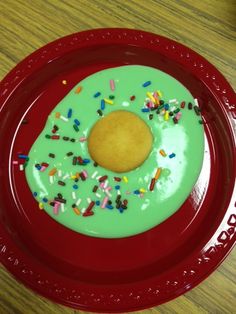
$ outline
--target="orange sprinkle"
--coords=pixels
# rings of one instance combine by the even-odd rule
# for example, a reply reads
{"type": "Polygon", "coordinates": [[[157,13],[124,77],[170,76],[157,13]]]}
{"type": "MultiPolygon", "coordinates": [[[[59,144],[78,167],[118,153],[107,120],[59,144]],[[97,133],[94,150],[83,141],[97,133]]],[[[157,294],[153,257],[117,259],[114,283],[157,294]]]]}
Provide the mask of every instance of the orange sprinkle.
{"type": "Polygon", "coordinates": [[[80,85],[75,91],[76,94],[79,94],[81,92],[82,88],[80,85]]]}
{"type": "Polygon", "coordinates": [[[79,171],[78,173],[77,171],[75,175],[78,180],[80,177],[79,171]]]}
{"type": "Polygon", "coordinates": [[[56,112],[55,115],[56,118],[60,118],[61,114],[58,112],[56,112]]]}
{"type": "Polygon", "coordinates": [[[163,149],[162,149],[158,152],[164,157],[168,156],[167,155],[163,149]]]}
{"type": "Polygon", "coordinates": [[[80,212],[78,208],[73,208],[74,211],[76,215],[80,215],[80,212]]]}
{"type": "Polygon", "coordinates": [[[49,176],[52,176],[56,174],[57,170],[56,168],[53,168],[51,171],[50,169],[49,176]]]}
{"type": "Polygon", "coordinates": [[[154,177],[156,181],[159,179],[162,169],[163,168],[157,168],[156,172],[155,177],[154,177]]]}

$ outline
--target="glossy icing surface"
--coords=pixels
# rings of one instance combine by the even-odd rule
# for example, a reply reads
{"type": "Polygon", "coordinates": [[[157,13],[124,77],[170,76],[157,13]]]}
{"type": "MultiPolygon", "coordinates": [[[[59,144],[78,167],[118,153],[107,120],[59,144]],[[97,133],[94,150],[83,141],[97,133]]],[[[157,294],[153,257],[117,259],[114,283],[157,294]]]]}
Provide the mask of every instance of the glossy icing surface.
{"type": "Polygon", "coordinates": [[[72,89],[70,93],[57,105],[47,119],[45,127],[33,145],[29,153],[29,161],[26,170],[27,181],[36,199],[50,216],[58,222],[75,231],[92,236],[112,238],[134,235],[152,228],[166,219],[179,209],[190,193],[199,175],[202,165],[204,146],[203,128],[193,110],[189,110],[187,106],[181,110],[182,116],[176,125],[171,117],[166,121],[162,112],[158,114],[154,111],[146,112],[142,111],[148,101],[147,92],[161,91],[161,97],[172,111],[178,108],[181,101],[194,103],[194,99],[187,89],[175,79],[160,71],[149,67],[134,65],[107,69],[89,76],[72,89]],[[95,167],[88,152],[87,143],[81,138],[87,138],[90,130],[96,121],[103,118],[96,111],[101,108],[101,99],[108,99],[114,95],[113,104],[105,103],[104,115],[116,110],[127,110],[136,114],[146,122],[152,131],[154,140],[152,150],[145,162],[139,167],[129,172],[118,174],[100,167],[95,167]],[[149,190],[151,180],[154,176],[158,167],[162,168],[161,175],[156,183],[153,192],[149,190]],[[117,209],[115,201],[119,193],[122,200],[128,200],[127,209],[117,209]],[[54,199],[60,193],[66,204],[60,204],[56,209],[48,203],[54,199]],[[100,202],[100,205],[95,204],[92,210],[92,215],[82,216],[91,201],[100,202]],[[104,187],[99,187],[96,193],[92,192],[94,185],[100,186],[99,176],[108,176],[104,187]],[[72,163],[75,156],[84,159],[91,159],[89,163],[81,165],[72,163]],[[88,178],[75,182],[77,174],[84,171],[88,178]],[[106,196],[111,202],[110,208],[100,208],[106,196]],[[58,136],[58,139],[46,138],[45,135],[58,136]],[[164,158],[160,153],[161,148],[168,155],[164,158]],[[114,80],[114,90],[111,90],[110,80],[114,80]],[[121,182],[114,181],[114,177],[121,177],[121,182]],[[52,133],[55,124],[59,129],[52,133]],[[150,85],[143,87],[144,83],[150,81],[150,85]],[[67,117],[70,108],[73,115],[67,117]],[[176,154],[174,158],[168,158],[172,153],[176,154]],[[55,158],[48,157],[50,153],[55,155],[55,158]],[[77,215],[72,205],[78,209],[77,215]],[[135,100],[129,100],[134,94],[135,100]],[[153,114],[153,119],[149,118],[149,114],[153,114]],[[42,168],[42,163],[46,163],[46,167],[42,168]],[[101,95],[94,97],[98,91],[101,95]],[[78,94],[78,87],[82,88],[78,94]],[[170,101],[176,99],[178,103],[170,101]],[[64,137],[70,138],[65,141],[64,137]],[[133,193],[138,190],[139,194],[133,193]],[[66,155],[73,152],[71,156],[66,155]],[[58,184],[59,180],[63,185],[58,184]],[[75,138],[75,142],[70,141],[75,138]]]}

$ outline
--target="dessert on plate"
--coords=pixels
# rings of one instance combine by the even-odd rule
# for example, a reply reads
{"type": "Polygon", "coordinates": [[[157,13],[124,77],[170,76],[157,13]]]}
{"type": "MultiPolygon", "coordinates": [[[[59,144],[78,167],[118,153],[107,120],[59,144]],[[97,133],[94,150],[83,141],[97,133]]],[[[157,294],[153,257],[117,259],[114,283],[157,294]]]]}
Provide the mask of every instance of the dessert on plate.
{"type": "Polygon", "coordinates": [[[167,74],[154,68],[138,65],[128,65],[107,69],[93,74],[81,81],[61,100],[48,117],[44,128],[31,148],[27,157],[28,163],[25,171],[28,184],[40,208],[59,223],[77,232],[91,236],[107,238],[117,238],[135,235],[150,229],[164,221],[178,210],[190,194],[197,180],[202,167],[204,148],[204,134],[198,103],[191,94],[179,81],[167,74]]]}

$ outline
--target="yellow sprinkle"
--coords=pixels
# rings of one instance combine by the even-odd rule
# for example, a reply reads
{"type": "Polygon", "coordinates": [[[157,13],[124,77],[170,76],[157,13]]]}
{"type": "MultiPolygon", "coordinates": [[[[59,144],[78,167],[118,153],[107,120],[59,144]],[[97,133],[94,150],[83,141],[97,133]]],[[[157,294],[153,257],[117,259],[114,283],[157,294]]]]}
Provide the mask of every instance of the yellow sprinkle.
{"type": "Polygon", "coordinates": [[[62,84],[65,85],[67,84],[67,81],[66,80],[62,80],[62,84]]]}
{"type": "Polygon", "coordinates": [[[114,103],[112,100],[104,98],[105,103],[108,104],[113,105],[114,103]]]}
{"type": "Polygon", "coordinates": [[[128,183],[128,178],[125,176],[123,176],[123,181],[126,183],[128,183]]]}
{"type": "Polygon", "coordinates": [[[73,208],[74,211],[76,215],[80,215],[80,210],[77,208],[73,208]]]}
{"type": "Polygon", "coordinates": [[[156,172],[154,177],[156,181],[158,180],[161,174],[162,168],[157,168],[156,172]]]}
{"type": "Polygon", "coordinates": [[[156,102],[154,101],[156,101],[151,92],[148,92],[146,93],[150,100],[154,103],[156,102]]]}
{"type": "Polygon", "coordinates": [[[167,121],[169,120],[169,112],[167,110],[164,115],[164,120],[167,121]]]}
{"type": "Polygon", "coordinates": [[[76,179],[78,177],[76,175],[72,175],[71,178],[72,179],[76,179]]]}
{"type": "Polygon", "coordinates": [[[39,205],[39,209],[42,209],[40,210],[44,209],[43,203],[40,202],[39,205]]]}
{"type": "Polygon", "coordinates": [[[167,155],[163,149],[162,149],[158,152],[164,157],[168,156],[167,155]]]}
{"type": "Polygon", "coordinates": [[[60,118],[61,114],[58,112],[56,112],[55,115],[56,118],[60,118]]]}
{"type": "Polygon", "coordinates": [[[141,192],[139,193],[144,193],[148,191],[142,188],[138,190],[141,192]]]}
{"type": "Polygon", "coordinates": [[[162,96],[162,94],[160,90],[158,90],[157,93],[161,98],[162,96]]]}

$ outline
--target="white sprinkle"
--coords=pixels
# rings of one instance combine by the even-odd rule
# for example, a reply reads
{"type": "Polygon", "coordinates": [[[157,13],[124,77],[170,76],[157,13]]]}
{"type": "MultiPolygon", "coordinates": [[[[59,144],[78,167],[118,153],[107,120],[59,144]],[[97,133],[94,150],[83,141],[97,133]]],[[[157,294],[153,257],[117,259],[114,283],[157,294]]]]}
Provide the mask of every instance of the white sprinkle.
{"type": "Polygon", "coordinates": [[[179,103],[179,101],[176,101],[175,104],[178,105],[179,103]]]}
{"type": "Polygon", "coordinates": [[[96,176],[98,172],[99,171],[95,171],[92,175],[92,176],[90,177],[94,179],[96,176]]]}
{"type": "Polygon", "coordinates": [[[84,213],[86,209],[87,208],[82,208],[81,211],[81,213],[84,213]]]}
{"type": "Polygon", "coordinates": [[[49,180],[52,185],[54,182],[54,177],[53,176],[49,176],[49,180]]]}
{"type": "Polygon", "coordinates": [[[62,170],[60,170],[62,169],[58,170],[58,176],[61,177],[62,175],[62,170]]]}
{"type": "Polygon", "coordinates": [[[88,205],[89,204],[91,203],[91,199],[89,198],[87,198],[88,205]]]}
{"type": "Polygon", "coordinates": [[[112,197],[112,194],[110,193],[106,190],[105,193],[107,196],[112,197]]]}
{"type": "Polygon", "coordinates": [[[117,195],[120,195],[121,194],[120,190],[117,190],[117,195]]]}
{"type": "Polygon", "coordinates": [[[108,185],[108,180],[106,180],[104,184],[103,188],[106,189],[108,185]]]}
{"type": "Polygon", "coordinates": [[[62,120],[66,122],[68,122],[68,119],[65,117],[61,115],[60,118],[62,120]]]}
{"type": "Polygon", "coordinates": [[[19,166],[19,170],[22,171],[24,170],[23,164],[20,164],[19,166]]]}
{"type": "Polygon", "coordinates": [[[199,107],[199,104],[197,99],[196,98],[194,99],[195,105],[199,107]]]}
{"type": "Polygon", "coordinates": [[[175,109],[176,111],[176,107],[174,106],[170,108],[170,110],[172,113],[175,109]]]}
{"type": "Polygon", "coordinates": [[[101,198],[101,194],[97,193],[95,195],[99,198],[101,198]]]}
{"type": "Polygon", "coordinates": [[[96,178],[98,181],[101,177],[102,176],[97,176],[96,178]]]}
{"type": "Polygon", "coordinates": [[[63,178],[63,180],[67,179],[69,176],[69,174],[66,174],[63,178]]]}
{"type": "Polygon", "coordinates": [[[64,212],[65,211],[65,207],[63,203],[61,203],[61,211],[64,212]]]}
{"type": "Polygon", "coordinates": [[[79,198],[76,203],[77,206],[79,206],[82,200],[80,199],[82,198],[79,198]]]}
{"type": "Polygon", "coordinates": [[[178,100],[176,99],[172,99],[168,101],[170,103],[174,103],[178,100]]]}
{"type": "Polygon", "coordinates": [[[72,194],[72,198],[75,199],[76,199],[76,194],[73,190],[72,194]]]}

